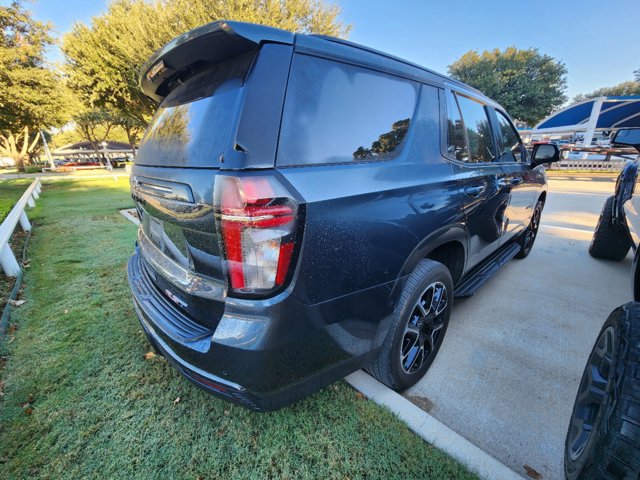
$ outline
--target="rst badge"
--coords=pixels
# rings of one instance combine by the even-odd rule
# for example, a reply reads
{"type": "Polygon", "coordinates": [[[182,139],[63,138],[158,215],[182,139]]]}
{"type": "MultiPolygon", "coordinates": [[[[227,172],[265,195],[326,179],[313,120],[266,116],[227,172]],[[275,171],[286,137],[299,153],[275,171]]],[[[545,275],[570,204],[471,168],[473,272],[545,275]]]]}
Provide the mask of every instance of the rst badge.
{"type": "Polygon", "coordinates": [[[165,289],[164,292],[167,297],[177,305],[183,308],[188,308],[188,304],[183,300],[168,289],[165,289]]]}

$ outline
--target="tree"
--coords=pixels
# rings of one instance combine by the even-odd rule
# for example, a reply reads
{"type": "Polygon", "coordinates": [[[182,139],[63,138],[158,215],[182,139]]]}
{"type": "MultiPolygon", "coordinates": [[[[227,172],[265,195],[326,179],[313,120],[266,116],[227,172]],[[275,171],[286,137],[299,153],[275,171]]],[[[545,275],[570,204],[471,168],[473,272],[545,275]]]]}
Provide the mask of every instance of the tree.
{"type": "Polygon", "coordinates": [[[148,122],[156,106],[141,93],[138,84],[139,70],[153,53],[175,37],[193,28],[219,19],[238,20],[269,25],[293,31],[320,33],[336,36],[345,36],[350,28],[338,20],[340,7],[325,4],[322,0],[115,0],[109,4],[107,12],[102,16],[94,17],[90,26],[78,23],[71,32],[64,37],[62,49],[66,59],[65,69],[72,87],[87,107],[110,109],[120,114],[144,123],[148,122]]]}
{"type": "Polygon", "coordinates": [[[370,148],[365,148],[361,145],[353,154],[354,158],[359,159],[363,159],[372,156],[378,156],[387,154],[395,150],[405,137],[409,127],[410,119],[404,119],[393,123],[391,131],[381,134],[377,140],[373,142],[370,148]]]}
{"type": "Polygon", "coordinates": [[[580,94],[573,98],[573,102],[579,102],[591,98],[603,96],[617,96],[640,95],[640,81],[632,81],[623,82],[617,85],[609,87],[605,87],[598,89],[586,94],[580,94]]]}
{"type": "Polygon", "coordinates": [[[82,136],[90,142],[98,159],[102,154],[105,164],[108,160],[99,148],[100,144],[108,138],[110,132],[114,127],[116,123],[116,119],[112,112],[105,110],[90,110],[76,115],[73,119],[77,129],[81,132],[82,136]]]}
{"type": "Polygon", "coordinates": [[[32,19],[29,12],[16,0],[8,6],[0,6],[0,155],[11,157],[15,161],[19,171],[24,171],[24,163],[37,144],[39,129],[44,127],[61,125],[65,119],[67,97],[60,76],[46,66],[44,59],[45,50],[53,41],[49,34],[50,26],[32,19]]]}
{"type": "MultiPolygon", "coordinates": [[[[50,148],[55,149],[71,144],[86,141],[87,137],[86,131],[87,125],[80,125],[74,121],[78,117],[84,118],[85,112],[82,112],[72,117],[72,121],[66,124],[63,128],[57,129],[50,134],[50,139],[47,140],[50,148]]],[[[93,130],[93,137],[98,145],[104,140],[115,141],[115,142],[128,143],[130,138],[127,133],[121,126],[117,117],[113,118],[113,114],[108,116],[109,123],[105,124],[96,121],[92,126],[93,130]]],[[[45,131],[45,138],[48,133],[45,131]]]]}
{"type": "Polygon", "coordinates": [[[25,170],[24,165],[24,161],[34,149],[39,139],[37,133],[31,138],[29,129],[26,125],[23,130],[15,134],[9,131],[0,134],[0,155],[11,158],[15,161],[18,171],[22,172],[25,170]]]}
{"type": "Polygon", "coordinates": [[[640,68],[638,68],[638,69],[634,71],[635,78],[636,82],[640,82],[640,68]]]}
{"type": "Polygon", "coordinates": [[[537,49],[518,49],[514,47],[508,47],[503,51],[496,49],[489,51],[469,51],[448,67],[449,75],[476,88],[499,103],[515,118],[532,125],[544,118],[565,101],[566,79],[567,70],[564,64],[547,55],[539,53],[537,49]]]}
{"type": "Polygon", "coordinates": [[[116,126],[123,131],[126,136],[128,143],[134,148],[137,146],[146,127],[146,123],[144,121],[129,115],[115,113],[113,117],[113,120],[116,126]]]}

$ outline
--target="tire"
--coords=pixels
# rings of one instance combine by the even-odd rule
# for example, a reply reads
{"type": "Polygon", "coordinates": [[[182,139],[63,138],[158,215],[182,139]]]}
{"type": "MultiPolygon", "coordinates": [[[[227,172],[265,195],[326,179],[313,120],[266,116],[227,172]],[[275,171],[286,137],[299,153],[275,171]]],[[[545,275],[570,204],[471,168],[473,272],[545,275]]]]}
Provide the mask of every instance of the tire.
{"type": "Polygon", "coordinates": [[[619,261],[625,258],[631,246],[631,242],[627,231],[624,226],[613,223],[613,209],[615,196],[607,199],[604,205],[595,230],[589,249],[590,255],[596,258],[619,261]]]}
{"type": "Polygon", "coordinates": [[[564,461],[566,478],[570,480],[638,479],[640,474],[640,303],[631,302],[613,311],[603,326],[586,365],[575,401],[565,444],[564,461]]]}
{"type": "Polygon", "coordinates": [[[367,370],[380,381],[395,390],[403,390],[415,384],[425,374],[439,350],[447,330],[453,302],[453,283],[449,270],[442,264],[433,260],[421,260],[407,281],[394,311],[392,321],[380,351],[367,370]]]}
{"type": "Polygon", "coordinates": [[[515,256],[515,258],[523,259],[527,257],[531,251],[537,235],[540,223],[542,211],[545,204],[539,199],[535,206],[530,223],[526,230],[521,234],[518,243],[521,247],[519,252],[515,256]]]}

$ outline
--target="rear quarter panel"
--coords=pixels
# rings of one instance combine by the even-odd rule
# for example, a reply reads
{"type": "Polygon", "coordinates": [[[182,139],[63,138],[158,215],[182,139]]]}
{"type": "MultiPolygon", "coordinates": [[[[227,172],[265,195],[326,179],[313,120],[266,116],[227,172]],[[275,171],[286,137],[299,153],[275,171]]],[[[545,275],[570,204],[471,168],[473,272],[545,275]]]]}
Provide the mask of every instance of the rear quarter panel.
{"type": "MultiPolygon", "coordinates": [[[[417,111],[402,151],[398,157],[389,161],[283,168],[278,169],[306,201],[306,222],[302,248],[293,294],[306,304],[315,304],[389,283],[390,296],[398,280],[409,274],[413,268],[410,260],[432,235],[447,235],[442,226],[463,231],[463,214],[460,207],[457,185],[453,179],[450,165],[440,156],[440,134],[438,88],[422,85],[417,111]]],[[[374,303],[381,300],[371,298],[374,303]]]]}

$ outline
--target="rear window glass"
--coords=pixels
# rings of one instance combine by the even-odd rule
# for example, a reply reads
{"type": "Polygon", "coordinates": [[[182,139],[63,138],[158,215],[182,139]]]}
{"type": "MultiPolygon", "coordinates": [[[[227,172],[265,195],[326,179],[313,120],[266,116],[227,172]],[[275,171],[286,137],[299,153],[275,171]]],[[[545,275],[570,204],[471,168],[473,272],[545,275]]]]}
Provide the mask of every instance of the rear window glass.
{"type": "Polygon", "coordinates": [[[217,167],[225,145],[236,109],[242,85],[255,55],[251,53],[226,61],[194,77],[175,89],[164,99],[152,120],[141,142],[136,159],[136,164],[185,167],[217,167]]]}
{"type": "Polygon", "coordinates": [[[417,86],[409,81],[367,69],[306,55],[298,54],[294,58],[286,97],[276,164],[282,166],[349,162],[354,161],[387,159],[397,155],[409,129],[417,98],[417,86]]]}

